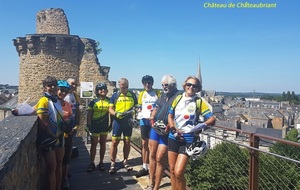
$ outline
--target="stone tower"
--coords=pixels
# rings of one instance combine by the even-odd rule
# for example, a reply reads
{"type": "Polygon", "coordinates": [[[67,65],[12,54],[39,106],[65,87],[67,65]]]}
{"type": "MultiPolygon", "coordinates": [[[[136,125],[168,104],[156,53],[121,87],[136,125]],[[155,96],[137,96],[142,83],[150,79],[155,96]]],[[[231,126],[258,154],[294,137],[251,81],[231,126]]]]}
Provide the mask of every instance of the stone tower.
{"type": "Polygon", "coordinates": [[[36,30],[37,34],[27,34],[26,37],[19,37],[13,40],[15,46],[20,58],[19,94],[19,103],[24,101],[30,96],[30,102],[35,102],[42,96],[43,92],[42,80],[47,76],[54,76],[58,79],[65,80],[71,77],[76,79],[80,82],[93,82],[95,84],[99,82],[104,82],[109,86],[110,94],[116,83],[108,81],[109,67],[101,66],[97,58],[96,47],[96,41],[91,39],[83,39],[76,35],[70,35],[70,31],[67,18],[63,10],[50,8],[52,9],[43,10],[37,13],[36,24],[36,30]]]}

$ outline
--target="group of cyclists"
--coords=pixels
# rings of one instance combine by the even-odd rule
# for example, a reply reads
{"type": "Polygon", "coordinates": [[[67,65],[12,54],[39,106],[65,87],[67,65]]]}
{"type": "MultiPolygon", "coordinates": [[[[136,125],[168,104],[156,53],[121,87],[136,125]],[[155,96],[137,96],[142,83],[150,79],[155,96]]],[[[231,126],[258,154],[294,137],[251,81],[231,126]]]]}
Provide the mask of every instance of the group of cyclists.
{"type": "Polygon", "coordinates": [[[96,168],[101,171],[105,171],[105,166],[103,162],[106,146],[106,139],[108,134],[112,129],[112,140],[110,148],[110,156],[111,162],[109,170],[110,174],[116,174],[116,156],[118,146],[123,134],[123,158],[122,165],[128,171],[133,170],[132,166],[128,164],[128,158],[130,151],[130,145],[133,127],[132,120],[134,115],[139,121],[142,143],[142,168],[134,174],[138,177],[149,175],[149,184],[145,189],[151,190],[159,188],[166,167],[167,157],[171,175],[171,185],[173,190],[183,190],[186,186],[186,182],[184,175],[189,157],[202,154],[206,151],[206,146],[204,142],[199,143],[199,133],[215,123],[215,118],[209,109],[208,105],[196,94],[202,90],[202,84],[197,77],[189,76],[182,85],[183,91],[178,91],[176,79],[171,75],[164,75],[161,81],[162,88],[162,92],[153,88],[154,78],[149,75],[145,75],[141,81],[145,89],[140,93],[138,99],[134,93],[128,90],[129,84],[127,78],[121,78],[118,82],[119,90],[113,94],[110,99],[106,96],[108,92],[106,84],[102,83],[97,84],[95,88],[95,94],[97,98],[91,101],[88,107],[87,122],[86,131],[92,135],[90,154],[90,163],[87,169],[88,173],[94,171],[96,168]],[[100,145],[100,160],[97,167],[94,162],[98,141],[100,145]],[[204,120],[199,122],[200,115],[204,120]]]}
{"type": "MultiPolygon", "coordinates": [[[[77,83],[74,78],[70,78],[67,80],[58,80],[52,76],[48,76],[42,81],[43,89],[43,95],[34,107],[33,112],[29,115],[37,115],[37,133],[36,144],[41,152],[45,162],[46,168],[46,176],[47,184],[43,187],[52,190],[69,189],[68,176],[69,166],[73,145],[73,139],[79,127],[80,118],[79,105],[79,98],[76,92],[77,88],[77,83]]],[[[18,108],[11,111],[13,115],[19,115],[22,113],[18,113],[18,108]]]]}
{"type": "MultiPolygon", "coordinates": [[[[172,190],[183,190],[186,186],[184,175],[189,158],[203,153],[207,150],[205,142],[199,140],[199,133],[215,123],[215,118],[204,101],[196,94],[202,90],[202,84],[197,77],[189,76],[182,85],[183,91],[178,90],[176,79],[171,75],[164,75],[161,80],[162,92],[153,88],[154,80],[152,76],[146,74],[141,81],[144,87],[138,98],[133,92],[128,89],[129,83],[126,78],[119,79],[118,84],[119,90],[108,99],[107,95],[108,91],[106,83],[100,83],[95,86],[95,92],[96,98],[89,103],[87,114],[87,125],[85,129],[91,136],[90,161],[86,172],[91,172],[97,169],[101,171],[107,170],[103,162],[106,149],[106,141],[108,133],[112,130],[112,140],[110,148],[110,156],[111,162],[109,170],[110,174],[116,174],[116,158],[118,146],[123,134],[123,158],[122,165],[128,171],[134,169],[128,162],[133,127],[138,124],[133,117],[133,114],[139,121],[142,143],[142,168],[134,174],[138,177],[149,175],[149,184],[145,189],[150,190],[159,188],[166,166],[167,160],[170,172],[172,190]],[[100,143],[100,159],[99,164],[95,165],[96,146],[100,143]],[[200,121],[200,116],[205,119],[200,121]]],[[[34,107],[35,113],[38,117],[37,144],[43,154],[46,166],[47,178],[47,188],[52,190],[69,189],[68,176],[68,168],[72,151],[72,143],[80,122],[79,98],[76,92],[77,83],[76,79],[58,80],[52,76],[47,76],[42,82],[45,93],[34,107]]]]}

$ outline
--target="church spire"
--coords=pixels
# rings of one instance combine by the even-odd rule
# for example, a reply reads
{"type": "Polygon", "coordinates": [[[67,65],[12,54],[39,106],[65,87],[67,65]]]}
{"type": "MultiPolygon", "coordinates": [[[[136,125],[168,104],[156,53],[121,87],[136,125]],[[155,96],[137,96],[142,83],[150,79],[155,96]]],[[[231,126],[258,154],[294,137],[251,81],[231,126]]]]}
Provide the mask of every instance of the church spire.
{"type": "Polygon", "coordinates": [[[201,71],[200,60],[200,55],[199,57],[198,69],[197,78],[199,79],[202,86],[203,88],[202,79],[201,71]]]}

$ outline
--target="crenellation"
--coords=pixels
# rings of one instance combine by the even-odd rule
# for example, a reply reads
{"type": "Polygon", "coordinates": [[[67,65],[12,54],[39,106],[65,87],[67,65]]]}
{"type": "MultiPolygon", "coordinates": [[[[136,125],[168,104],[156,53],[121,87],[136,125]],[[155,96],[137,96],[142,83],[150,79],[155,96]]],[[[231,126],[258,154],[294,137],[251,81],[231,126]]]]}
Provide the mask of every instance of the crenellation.
{"type": "Polygon", "coordinates": [[[52,9],[43,10],[37,13],[37,34],[28,34],[24,37],[19,37],[13,40],[15,46],[20,58],[19,100],[19,102],[23,102],[30,96],[30,102],[38,100],[41,96],[43,91],[42,80],[47,76],[51,75],[56,77],[56,78],[65,80],[71,77],[75,78],[79,81],[86,82],[93,82],[95,86],[97,83],[105,81],[108,85],[115,84],[108,81],[109,66],[102,67],[99,62],[97,56],[97,42],[94,40],[86,38],[80,38],[78,35],[69,35],[69,28],[67,19],[62,9],[52,9]]]}

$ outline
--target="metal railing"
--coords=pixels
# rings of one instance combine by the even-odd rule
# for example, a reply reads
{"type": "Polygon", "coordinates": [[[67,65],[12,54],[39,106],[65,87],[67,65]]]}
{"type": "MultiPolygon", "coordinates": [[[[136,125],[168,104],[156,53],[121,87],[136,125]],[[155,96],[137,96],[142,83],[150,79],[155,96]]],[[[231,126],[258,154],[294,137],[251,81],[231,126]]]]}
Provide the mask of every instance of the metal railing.
{"type": "MultiPolygon", "coordinates": [[[[212,128],[214,132],[203,132],[202,137],[207,143],[209,147],[207,154],[194,161],[190,160],[186,173],[187,184],[190,189],[195,190],[199,189],[204,190],[254,190],[262,189],[273,190],[296,190],[300,189],[300,143],[259,134],[246,132],[238,129],[234,129],[221,126],[216,126],[212,128]],[[242,134],[243,139],[239,138],[237,133],[242,134]],[[226,135],[222,132],[226,130],[226,135]]],[[[133,131],[133,141],[136,146],[140,146],[140,134],[138,128],[133,131]]]]}
{"type": "Polygon", "coordinates": [[[238,190],[246,190],[244,189],[255,190],[262,189],[275,190],[300,189],[300,173],[299,169],[300,163],[300,144],[296,142],[281,139],[254,133],[249,133],[236,129],[227,128],[222,126],[215,126],[215,131],[221,131],[226,130],[226,135],[221,135],[204,132],[202,136],[210,146],[208,153],[203,157],[193,162],[191,162],[187,171],[188,186],[194,189],[238,190]],[[245,140],[239,139],[236,133],[244,134],[245,140]]]}

